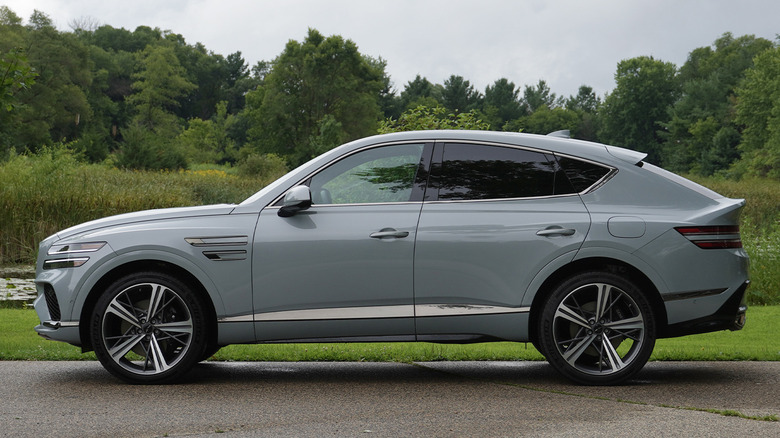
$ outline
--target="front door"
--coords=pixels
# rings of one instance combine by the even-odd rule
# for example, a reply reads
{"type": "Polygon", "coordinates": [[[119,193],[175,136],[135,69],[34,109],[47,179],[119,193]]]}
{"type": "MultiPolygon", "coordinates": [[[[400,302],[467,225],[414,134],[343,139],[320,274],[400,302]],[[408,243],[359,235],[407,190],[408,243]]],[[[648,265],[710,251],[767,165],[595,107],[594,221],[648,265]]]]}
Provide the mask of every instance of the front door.
{"type": "Polygon", "coordinates": [[[404,144],[373,148],[359,151],[328,166],[303,182],[310,187],[313,205],[291,217],[279,217],[277,205],[261,211],[255,235],[253,253],[253,285],[255,330],[258,341],[291,340],[320,340],[360,336],[368,340],[392,336],[399,340],[414,339],[413,263],[415,238],[424,187],[418,186],[418,171],[425,148],[424,144],[404,144]]]}

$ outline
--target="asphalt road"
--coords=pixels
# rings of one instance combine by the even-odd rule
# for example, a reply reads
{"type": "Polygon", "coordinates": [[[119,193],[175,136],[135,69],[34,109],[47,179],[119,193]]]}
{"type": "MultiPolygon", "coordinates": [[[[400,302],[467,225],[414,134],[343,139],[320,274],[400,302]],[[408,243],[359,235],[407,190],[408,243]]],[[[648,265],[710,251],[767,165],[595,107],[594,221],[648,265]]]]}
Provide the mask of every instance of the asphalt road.
{"type": "Polygon", "coordinates": [[[656,362],[648,364],[635,380],[618,387],[584,387],[571,384],[556,375],[545,362],[444,362],[411,364],[379,363],[207,363],[199,365],[182,384],[166,386],[130,386],[113,379],[97,362],[0,362],[0,436],[104,437],[143,436],[201,436],[217,434],[221,437],[350,436],[611,436],[675,436],[696,437],[727,436],[780,437],[780,423],[722,415],[730,410],[749,416],[780,416],[780,362],[656,362]]]}

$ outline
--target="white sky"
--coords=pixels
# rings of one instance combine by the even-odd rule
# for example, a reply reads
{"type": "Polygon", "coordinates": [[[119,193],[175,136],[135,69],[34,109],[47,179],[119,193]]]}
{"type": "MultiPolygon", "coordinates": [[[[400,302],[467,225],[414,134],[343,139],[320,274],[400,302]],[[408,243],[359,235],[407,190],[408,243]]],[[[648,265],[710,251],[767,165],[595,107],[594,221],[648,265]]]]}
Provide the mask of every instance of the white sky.
{"type": "Polygon", "coordinates": [[[519,86],[535,84],[543,78],[557,95],[574,95],[582,84],[592,86],[600,96],[614,88],[614,73],[619,60],[645,55],[681,66],[692,49],[710,45],[726,31],[738,36],[750,34],[774,41],[780,32],[780,1],[768,0],[366,0],[0,0],[26,22],[35,8],[51,17],[58,29],[68,31],[71,20],[88,17],[100,23],[130,30],[142,25],[181,34],[190,45],[200,41],[208,49],[224,56],[240,50],[250,67],[260,60],[271,60],[281,53],[287,40],[303,41],[310,26],[327,36],[337,34],[354,41],[362,54],[387,60],[387,70],[398,92],[418,74],[440,84],[452,74],[461,75],[480,91],[499,78],[505,77],[519,86]]]}

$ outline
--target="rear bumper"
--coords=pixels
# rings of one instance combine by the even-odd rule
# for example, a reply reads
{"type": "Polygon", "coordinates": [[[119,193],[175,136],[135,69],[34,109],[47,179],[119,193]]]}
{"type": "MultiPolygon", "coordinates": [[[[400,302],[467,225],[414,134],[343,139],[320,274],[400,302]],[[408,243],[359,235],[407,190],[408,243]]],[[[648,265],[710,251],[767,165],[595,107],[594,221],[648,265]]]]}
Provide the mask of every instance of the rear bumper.
{"type": "Polygon", "coordinates": [[[740,330],[745,326],[747,306],[745,303],[745,294],[750,281],[745,281],[740,287],[736,289],[721,307],[716,312],[711,315],[675,324],[668,325],[659,333],[658,337],[662,338],[677,337],[681,336],[725,330],[740,330]]]}

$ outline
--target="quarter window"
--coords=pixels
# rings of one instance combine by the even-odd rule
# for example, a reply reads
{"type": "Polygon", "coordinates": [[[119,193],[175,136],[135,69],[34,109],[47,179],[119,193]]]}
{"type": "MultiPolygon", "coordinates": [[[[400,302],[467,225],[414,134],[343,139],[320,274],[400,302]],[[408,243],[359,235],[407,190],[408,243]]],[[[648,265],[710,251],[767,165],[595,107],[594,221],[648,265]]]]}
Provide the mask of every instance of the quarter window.
{"type": "Polygon", "coordinates": [[[310,184],[313,204],[348,204],[371,203],[405,202],[410,200],[413,190],[416,176],[424,148],[424,144],[404,144],[374,148],[353,154],[335,163],[312,177],[310,184]]]}
{"type": "Polygon", "coordinates": [[[590,163],[575,159],[564,157],[558,157],[558,161],[568,178],[574,190],[579,193],[584,191],[596,184],[605,176],[609,173],[610,169],[606,167],[590,163]]]}

